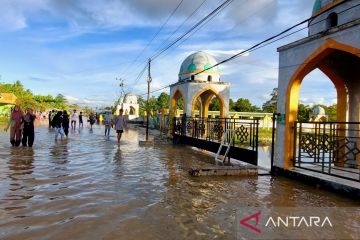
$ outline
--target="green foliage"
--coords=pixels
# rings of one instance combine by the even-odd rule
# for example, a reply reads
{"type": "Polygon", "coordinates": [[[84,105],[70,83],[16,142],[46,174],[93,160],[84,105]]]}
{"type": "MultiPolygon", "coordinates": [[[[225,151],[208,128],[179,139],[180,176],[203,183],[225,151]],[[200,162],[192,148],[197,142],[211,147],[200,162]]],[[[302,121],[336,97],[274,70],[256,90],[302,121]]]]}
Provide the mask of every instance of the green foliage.
{"type": "Polygon", "coordinates": [[[328,106],[320,104],[317,105],[321,107],[325,110],[325,112],[328,117],[328,121],[330,122],[334,122],[338,119],[336,119],[337,111],[337,104],[335,104],[328,106]]]}
{"type": "Polygon", "coordinates": [[[184,110],[184,100],[182,96],[180,96],[177,100],[176,105],[176,109],[183,110],[184,110]]]}
{"type": "Polygon", "coordinates": [[[63,109],[68,110],[67,101],[63,95],[59,94],[55,97],[48,95],[35,95],[29,90],[24,88],[24,87],[20,81],[17,81],[13,84],[8,84],[0,83],[0,92],[13,93],[17,97],[16,104],[20,105],[21,109],[25,110],[27,108],[32,108],[36,111],[44,111],[48,109],[63,109]]]}
{"type": "Polygon", "coordinates": [[[274,88],[271,94],[271,99],[265,102],[262,107],[263,112],[274,113],[276,112],[277,106],[278,90],[277,88],[274,88]]]}
{"type": "Polygon", "coordinates": [[[170,97],[167,93],[163,92],[158,96],[157,101],[157,107],[159,111],[160,109],[160,111],[164,108],[168,108],[169,106],[170,97]]]}
{"type": "Polygon", "coordinates": [[[256,106],[251,104],[250,100],[248,99],[243,98],[239,98],[233,105],[232,107],[234,111],[241,112],[260,112],[260,109],[256,106]]]}
{"type": "Polygon", "coordinates": [[[218,98],[214,97],[216,98],[213,98],[209,106],[209,110],[212,111],[220,111],[220,104],[218,98]]]}
{"type": "Polygon", "coordinates": [[[297,121],[302,122],[308,122],[309,120],[309,116],[312,110],[308,105],[300,104],[298,106],[298,112],[297,121]]]}

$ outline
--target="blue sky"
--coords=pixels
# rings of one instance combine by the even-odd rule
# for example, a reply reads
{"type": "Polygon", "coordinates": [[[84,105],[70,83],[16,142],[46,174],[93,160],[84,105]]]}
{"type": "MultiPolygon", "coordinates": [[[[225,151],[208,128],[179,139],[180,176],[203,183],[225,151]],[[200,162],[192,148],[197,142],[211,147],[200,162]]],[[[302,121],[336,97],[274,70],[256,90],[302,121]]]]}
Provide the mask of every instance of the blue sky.
{"type": "MultiPolygon", "coordinates": [[[[116,78],[124,77],[126,90],[141,95],[146,93],[146,79],[144,75],[139,81],[135,81],[147,58],[163,47],[164,42],[175,29],[201,4],[204,0],[184,0],[173,16],[150,45],[143,50],[181,0],[100,0],[96,1],[76,0],[0,0],[0,68],[1,82],[9,83],[19,80],[36,94],[64,94],[70,102],[95,106],[111,105],[119,97],[120,92],[116,78]],[[138,61],[133,64],[135,58],[141,53],[138,61]]],[[[269,37],[309,17],[315,0],[234,0],[229,6],[211,21],[176,48],[172,48],[159,58],[154,61],[152,66],[153,90],[177,81],[180,65],[187,55],[200,50],[208,52],[220,61],[269,37]]],[[[235,99],[241,97],[250,99],[254,104],[260,106],[268,99],[273,88],[277,87],[278,65],[277,47],[307,36],[307,29],[221,66],[222,80],[232,84],[231,97],[235,99]]],[[[319,71],[314,71],[305,78],[301,90],[301,101],[306,104],[335,104],[335,90],[330,81],[319,71]]],[[[192,16],[174,36],[179,36],[222,2],[218,0],[206,0],[197,13],[192,16]]],[[[169,89],[163,90],[169,93],[169,89]]]]}

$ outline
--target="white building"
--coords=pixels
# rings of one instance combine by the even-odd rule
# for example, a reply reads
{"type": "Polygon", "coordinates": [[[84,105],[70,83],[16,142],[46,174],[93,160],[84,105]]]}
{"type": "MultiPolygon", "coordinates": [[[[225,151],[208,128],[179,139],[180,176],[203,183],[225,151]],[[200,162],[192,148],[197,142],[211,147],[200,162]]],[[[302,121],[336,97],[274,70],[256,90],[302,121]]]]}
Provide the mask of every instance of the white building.
{"type": "Polygon", "coordinates": [[[184,60],[181,66],[179,74],[179,80],[177,83],[170,86],[170,112],[174,114],[177,100],[182,96],[184,103],[184,112],[189,117],[195,117],[195,108],[198,108],[200,113],[199,117],[208,117],[208,111],[211,101],[214,97],[218,98],[220,105],[220,117],[224,118],[228,116],[229,110],[230,83],[220,82],[220,72],[217,66],[214,66],[218,63],[211,55],[201,51],[192,54],[184,60]]]}
{"type": "Polygon", "coordinates": [[[129,121],[130,120],[134,120],[138,118],[139,116],[139,107],[138,100],[136,95],[130,92],[130,93],[125,94],[125,96],[122,95],[119,100],[115,114],[116,115],[120,114],[119,113],[119,110],[122,109],[124,110],[124,115],[128,116],[129,121]]]}

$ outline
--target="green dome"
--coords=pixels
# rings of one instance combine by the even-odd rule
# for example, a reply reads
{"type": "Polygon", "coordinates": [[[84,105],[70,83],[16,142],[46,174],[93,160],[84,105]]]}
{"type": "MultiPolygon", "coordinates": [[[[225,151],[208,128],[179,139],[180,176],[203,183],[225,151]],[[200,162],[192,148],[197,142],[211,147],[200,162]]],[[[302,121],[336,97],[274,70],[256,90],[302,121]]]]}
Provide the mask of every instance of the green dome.
{"type": "Polygon", "coordinates": [[[209,63],[204,66],[204,70],[207,70],[211,68],[213,66],[209,63]]]}
{"type": "Polygon", "coordinates": [[[316,0],[314,4],[313,11],[312,10],[312,15],[316,15],[321,13],[323,10],[323,9],[334,6],[344,1],[345,0],[316,0]]]}
{"type": "Polygon", "coordinates": [[[195,80],[208,81],[208,79],[212,79],[211,81],[219,82],[220,76],[220,72],[218,66],[212,67],[218,64],[215,58],[209,54],[201,51],[192,54],[187,57],[183,62],[180,68],[179,77],[179,82],[183,79],[187,79],[196,74],[193,78],[195,80]]]}
{"type": "Polygon", "coordinates": [[[313,15],[318,12],[321,8],[322,4],[321,5],[321,0],[316,0],[314,4],[313,10],[312,13],[313,15]]]}
{"type": "Polygon", "coordinates": [[[197,69],[196,65],[192,63],[192,64],[189,65],[187,69],[188,71],[192,71],[191,72],[196,70],[197,69]]]}

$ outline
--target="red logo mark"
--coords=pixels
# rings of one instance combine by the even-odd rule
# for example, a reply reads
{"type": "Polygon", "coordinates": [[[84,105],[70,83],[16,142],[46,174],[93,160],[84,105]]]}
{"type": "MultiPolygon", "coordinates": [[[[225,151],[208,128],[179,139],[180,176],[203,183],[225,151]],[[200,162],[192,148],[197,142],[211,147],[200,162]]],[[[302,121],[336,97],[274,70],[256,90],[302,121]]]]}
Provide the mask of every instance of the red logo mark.
{"type": "Polygon", "coordinates": [[[256,228],[255,226],[251,225],[248,223],[247,222],[252,219],[255,218],[256,222],[256,225],[258,225],[260,219],[261,211],[258,212],[248,217],[241,220],[240,219],[240,224],[241,224],[248,228],[257,233],[261,233],[261,229],[256,228]]]}

